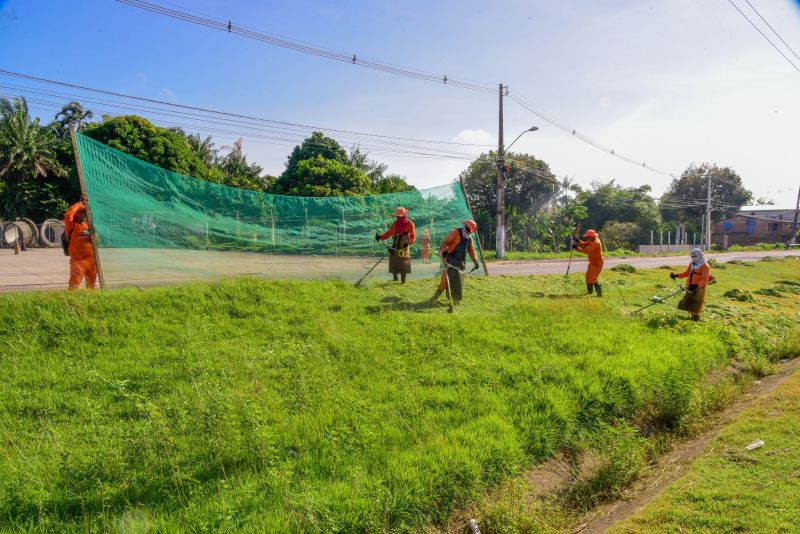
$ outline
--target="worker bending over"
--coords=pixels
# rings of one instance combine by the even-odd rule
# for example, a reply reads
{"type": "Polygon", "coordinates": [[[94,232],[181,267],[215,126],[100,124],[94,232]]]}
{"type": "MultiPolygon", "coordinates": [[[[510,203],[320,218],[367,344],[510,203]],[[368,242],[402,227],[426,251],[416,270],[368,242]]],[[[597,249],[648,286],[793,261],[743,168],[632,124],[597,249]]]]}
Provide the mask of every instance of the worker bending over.
{"type": "Polygon", "coordinates": [[[68,243],[68,251],[70,259],[70,267],[69,290],[80,288],[81,281],[85,279],[87,289],[95,289],[97,274],[97,266],[95,261],[91,237],[86,216],[87,197],[83,195],[80,202],[71,206],[64,215],[64,230],[68,243]]]}
{"type": "Polygon", "coordinates": [[[678,309],[689,312],[693,321],[699,321],[699,317],[704,304],[706,289],[707,285],[712,282],[714,278],[710,273],[710,268],[701,250],[695,247],[690,253],[691,261],[686,270],[681,273],[670,273],[670,277],[674,279],[678,278],[687,279],[686,284],[686,292],[681,300],[678,304],[678,309]]]}
{"type": "Polygon", "coordinates": [[[596,231],[590,228],[584,235],[586,242],[576,238],[573,247],[577,252],[588,255],[588,266],[585,277],[587,292],[590,295],[594,288],[598,297],[602,297],[602,287],[598,280],[604,264],[604,259],[602,251],[602,244],[596,231]]]}
{"type": "Polygon", "coordinates": [[[477,231],[477,224],[471,220],[465,220],[462,227],[453,229],[446,237],[439,249],[439,254],[442,258],[444,267],[438,287],[432,298],[432,302],[436,301],[443,292],[448,289],[449,281],[449,297],[459,303],[463,297],[463,286],[466,255],[468,254],[473,261],[474,271],[479,268],[471,235],[477,231]]]}
{"type": "Polygon", "coordinates": [[[411,268],[410,247],[414,242],[416,238],[415,226],[413,222],[407,218],[408,210],[403,207],[397,207],[393,213],[395,220],[386,232],[382,234],[376,233],[375,237],[376,241],[386,240],[392,237],[392,245],[389,251],[390,256],[389,261],[389,271],[393,276],[394,281],[398,281],[398,274],[400,277],[401,283],[405,283],[407,274],[411,273],[411,268]]]}

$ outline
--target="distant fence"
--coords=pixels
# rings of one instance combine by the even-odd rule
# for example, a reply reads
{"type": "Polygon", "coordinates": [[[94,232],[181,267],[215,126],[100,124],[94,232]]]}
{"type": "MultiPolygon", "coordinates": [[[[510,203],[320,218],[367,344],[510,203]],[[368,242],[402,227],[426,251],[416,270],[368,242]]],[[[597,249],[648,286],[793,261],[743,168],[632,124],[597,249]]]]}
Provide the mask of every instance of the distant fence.
{"type": "Polygon", "coordinates": [[[697,246],[695,245],[674,245],[665,244],[661,245],[639,245],[639,253],[644,254],[661,254],[675,252],[681,252],[683,251],[688,252],[697,246]]]}

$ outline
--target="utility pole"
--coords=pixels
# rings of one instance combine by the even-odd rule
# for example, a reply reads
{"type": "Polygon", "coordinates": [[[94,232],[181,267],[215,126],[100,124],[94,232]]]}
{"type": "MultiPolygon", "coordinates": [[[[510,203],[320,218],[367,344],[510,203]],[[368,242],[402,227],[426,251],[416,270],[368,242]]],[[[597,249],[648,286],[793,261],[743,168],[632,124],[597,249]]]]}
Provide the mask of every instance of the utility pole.
{"type": "Polygon", "coordinates": [[[797,242],[798,218],[799,213],[800,215],[800,187],[798,191],[798,196],[796,208],[794,216],[794,219],[792,227],[792,233],[790,243],[795,245],[797,242]]]}
{"type": "Polygon", "coordinates": [[[496,258],[501,260],[504,256],[505,246],[504,195],[504,172],[505,160],[504,156],[503,121],[503,93],[504,87],[502,83],[499,86],[499,128],[498,141],[497,164],[498,173],[497,186],[496,238],[496,258]]]}
{"type": "Polygon", "coordinates": [[[712,242],[711,237],[711,173],[706,173],[707,181],[707,194],[706,217],[706,251],[710,251],[712,242]]]}

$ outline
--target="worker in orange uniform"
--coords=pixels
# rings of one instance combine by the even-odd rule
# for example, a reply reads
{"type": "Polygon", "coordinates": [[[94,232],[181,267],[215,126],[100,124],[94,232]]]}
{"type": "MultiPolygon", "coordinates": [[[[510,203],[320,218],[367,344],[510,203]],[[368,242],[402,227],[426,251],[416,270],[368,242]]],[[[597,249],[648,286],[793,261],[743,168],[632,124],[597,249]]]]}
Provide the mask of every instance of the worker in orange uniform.
{"type": "Polygon", "coordinates": [[[87,198],[84,194],[79,202],[71,206],[67,211],[64,218],[64,229],[68,244],[68,250],[70,258],[70,267],[69,290],[78,289],[84,278],[88,289],[95,289],[97,270],[93,251],[93,247],[86,215],[87,198]]]}
{"type": "Polygon", "coordinates": [[[432,239],[428,228],[425,228],[419,240],[420,247],[421,251],[421,262],[424,264],[430,263],[430,248],[432,244],[432,239]]]}
{"type": "Polygon", "coordinates": [[[389,261],[389,271],[393,276],[394,281],[398,281],[398,274],[400,277],[401,283],[405,283],[407,274],[411,274],[411,268],[410,247],[414,242],[416,238],[415,224],[407,218],[408,210],[403,207],[399,207],[394,210],[393,215],[396,219],[384,234],[376,233],[375,237],[376,241],[386,240],[392,237],[392,246],[389,251],[390,256],[389,261]]]}
{"type": "Polygon", "coordinates": [[[598,297],[602,297],[602,286],[598,282],[598,278],[603,268],[604,260],[602,250],[602,244],[596,231],[592,229],[588,229],[584,235],[585,241],[576,238],[573,247],[577,252],[587,255],[589,263],[585,277],[586,285],[588,294],[592,294],[594,288],[598,297]]]}
{"type": "Polygon", "coordinates": [[[479,266],[471,235],[477,232],[477,224],[471,220],[465,220],[462,227],[453,229],[446,237],[439,249],[439,253],[444,264],[444,269],[438,287],[432,298],[432,302],[436,301],[443,292],[448,289],[448,280],[449,284],[450,297],[459,303],[463,297],[463,286],[466,255],[468,254],[473,262],[473,270],[477,270],[479,266]]]}
{"type": "Polygon", "coordinates": [[[678,309],[689,312],[693,321],[699,321],[699,317],[704,304],[706,288],[714,279],[710,272],[710,268],[701,250],[695,247],[690,253],[691,261],[686,270],[681,273],[670,273],[670,277],[674,279],[678,278],[687,279],[686,284],[686,291],[682,299],[678,305],[678,309]]]}

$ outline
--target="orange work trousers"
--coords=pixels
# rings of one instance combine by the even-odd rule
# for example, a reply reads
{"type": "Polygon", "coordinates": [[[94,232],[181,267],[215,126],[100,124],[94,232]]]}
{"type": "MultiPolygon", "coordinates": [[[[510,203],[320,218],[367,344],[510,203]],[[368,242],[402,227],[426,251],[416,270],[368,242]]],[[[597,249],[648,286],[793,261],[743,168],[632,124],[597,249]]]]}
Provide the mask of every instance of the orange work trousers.
{"type": "Polygon", "coordinates": [[[97,274],[97,268],[93,255],[86,258],[77,259],[70,257],[70,268],[69,289],[74,290],[80,287],[82,281],[85,279],[87,289],[95,289],[97,274]]]}
{"type": "Polygon", "coordinates": [[[595,264],[590,263],[586,272],[585,279],[587,284],[595,284],[598,282],[598,278],[600,274],[603,269],[603,263],[595,264]]]}

